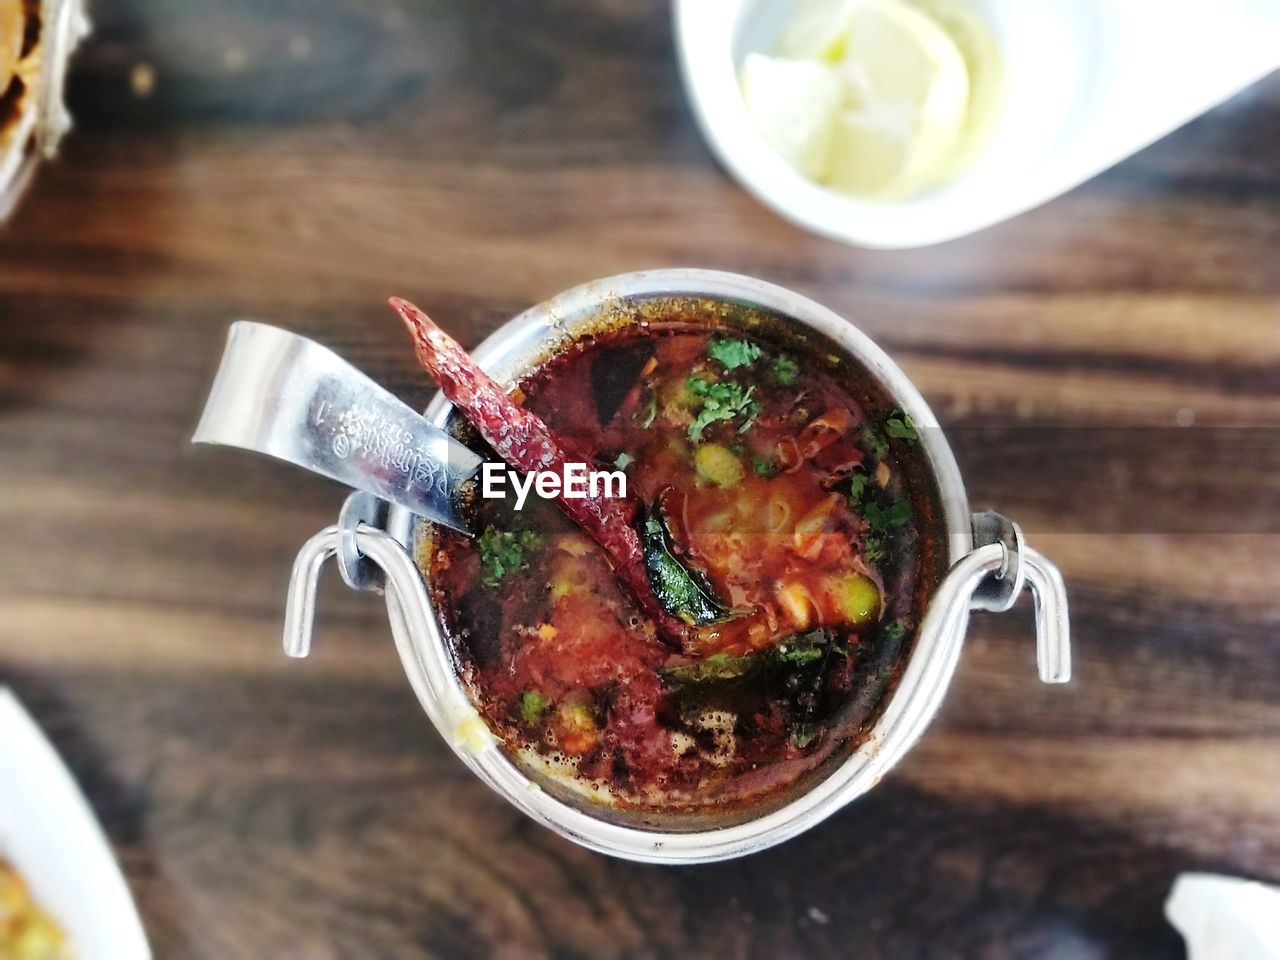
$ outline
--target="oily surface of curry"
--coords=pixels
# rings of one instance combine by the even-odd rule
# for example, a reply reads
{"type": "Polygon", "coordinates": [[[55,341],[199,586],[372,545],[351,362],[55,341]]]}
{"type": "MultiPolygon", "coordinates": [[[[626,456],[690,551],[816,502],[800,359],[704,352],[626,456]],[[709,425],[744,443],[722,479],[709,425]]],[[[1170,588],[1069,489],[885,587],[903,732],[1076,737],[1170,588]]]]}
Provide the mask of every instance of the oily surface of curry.
{"type": "Polygon", "coordinates": [[[837,358],[682,316],[608,329],[558,352],[522,382],[516,394],[594,469],[624,471],[652,585],[670,611],[696,627],[694,649],[676,650],[666,644],[616,581],[602,551],[547,501],[531,497],[518,512],[508,500],[479,500],[479,538],[441,532],[424,558],[442,619],[481,712],[512,753],[560,781],[615,805],[672,811],[743,803],[775,793],[811,772],[862,734],[892,685],[910,643],[935,561],[920,523],[933,509],[923,473],[908,469],[918,438],[911,418],[874,395],[866,378],[837,358]]]}

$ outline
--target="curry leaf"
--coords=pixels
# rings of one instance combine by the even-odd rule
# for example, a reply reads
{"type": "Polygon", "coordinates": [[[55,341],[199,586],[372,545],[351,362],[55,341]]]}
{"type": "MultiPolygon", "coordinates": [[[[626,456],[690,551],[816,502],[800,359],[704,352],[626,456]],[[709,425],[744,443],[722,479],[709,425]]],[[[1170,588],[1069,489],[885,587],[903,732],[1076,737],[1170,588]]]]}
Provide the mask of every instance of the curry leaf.
{"type": "Polygon", "coordinates": [[[730,612],[715,596],[710,585],[699,572],[684,565],[671,551],[669,529],[660,512],[656,509],[643,523],[641,537],[645,568],[649,583],[657,600],[667,612],[691,625],[711,623],[725,618],[730,612]]]}

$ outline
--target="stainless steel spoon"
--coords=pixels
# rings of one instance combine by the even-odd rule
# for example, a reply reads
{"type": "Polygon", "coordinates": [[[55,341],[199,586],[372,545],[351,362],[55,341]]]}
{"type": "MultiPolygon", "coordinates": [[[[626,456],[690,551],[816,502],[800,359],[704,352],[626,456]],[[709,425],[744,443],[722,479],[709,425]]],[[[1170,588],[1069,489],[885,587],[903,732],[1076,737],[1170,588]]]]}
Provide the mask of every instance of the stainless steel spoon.
{"type": "Polygon", "coordinates": [[[240,320],[230,327],[225,351],[192,442],[227,445],[273,456],[405,508],[432,521],[470,534],[461,506],[461,486],[480,469],[482,458],[435,426],[327,348],[308,339],[265,324],[240,320]]]}

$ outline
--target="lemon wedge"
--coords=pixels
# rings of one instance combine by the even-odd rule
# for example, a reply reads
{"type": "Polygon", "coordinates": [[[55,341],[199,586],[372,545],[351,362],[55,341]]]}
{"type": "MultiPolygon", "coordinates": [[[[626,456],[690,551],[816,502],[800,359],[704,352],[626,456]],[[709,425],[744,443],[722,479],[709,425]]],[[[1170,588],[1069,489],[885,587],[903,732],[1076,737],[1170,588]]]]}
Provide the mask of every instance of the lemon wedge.
{"type": "Polygon", "coordinates": [[[910,0],[911,5],[925,13],[949,35],[963,57],[968,73],[970,90],[965,123],[960,143],[948,162],[939,170],[939,181],[949,180],[967,171],[989,145],[999,124],[1006,93],[1004,62],[1001,49],[986,21],[965,0],[910,0]]]}
{"type": "Polygon", "coordinates": [[[849,11],[843,57],[837,68],[846,82],[848,110],[839,118],[832,148],[830,182],[836,189],[879,200],[899,200],[935,182],[958,146],[965,125],[970,93],[967,65],[955,43],[942,28],[922,12],[897,0],[859,0],[849,11]]]}
{"type": "Polygon", "coordinates": [[[801,0],[778,41],[779,58],[748,53],[741,76],[746,107],[770,146],[803,175],[851,195],[881,201],[900,200],[965,172],[988,145],[1000,118],[1004,97],[1004,72],[999,47],[986,23],[966,0],[801,0]]]}
{"type": "Polygon", "coordinates": [[[845,94],[839,73],[835,67],[811,61],[778,58],[752,53],[745,58],[741,74],[743,95],[749,114],[770,146],[799,172],[813,179],[824,180],[829,174],[835,125],[845,94]]]}
{"type": "Polygon", "coordinates": [[[837,120],[833,151],[836,159],[828,183],[837,190],[857,196],[891,199],[910,192],[913,183],[902,174],[911,164],[911,137],[890,117],[870,112],[849,111],[843,114],[837,120]]]}
{"type": "Polygon", "coordinates": [[[858,0],[801,0],[779,39],[777,53],[786,58],[815,60],[836,63],[841,59],[844,53],[847,28],[852,9],[858,0]]]}

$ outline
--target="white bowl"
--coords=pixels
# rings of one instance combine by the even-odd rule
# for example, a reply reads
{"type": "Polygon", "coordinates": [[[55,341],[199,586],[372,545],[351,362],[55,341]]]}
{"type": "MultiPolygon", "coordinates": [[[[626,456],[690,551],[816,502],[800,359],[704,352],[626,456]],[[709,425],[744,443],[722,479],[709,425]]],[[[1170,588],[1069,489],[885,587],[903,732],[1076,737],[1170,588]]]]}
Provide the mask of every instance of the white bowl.
{"type": "Polygon", "coordinates": [[[83,795],[49,743],[10,691],[0,686],[0,857],[10,862],[27,883],[34,898],[68,934],[76,960],[149,960],[151,954],[139,916],[109,845],[83,795]]]}
{"type": "Polygon", "coordinates": [[[804,178],[771,150],[747,115],[736,77],[748,52],[770,53],[798,0],[674,0],[676,42],[685,84],[697,120],[719,160],[746,189],[785,218],[825,236],[872,248],[907,248],[940,242],[976,231],[1046,202],[1121,160],[1280,67],[1280,3],[1275,0],[1121,0],[969,0],[988,20],[1005,56],[1008,92],[1003,118],[984,157],[963,178],[905,201],[881,204],[847,197],[804,178]]]}

